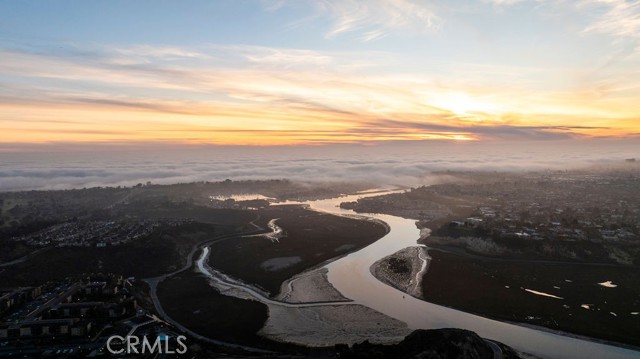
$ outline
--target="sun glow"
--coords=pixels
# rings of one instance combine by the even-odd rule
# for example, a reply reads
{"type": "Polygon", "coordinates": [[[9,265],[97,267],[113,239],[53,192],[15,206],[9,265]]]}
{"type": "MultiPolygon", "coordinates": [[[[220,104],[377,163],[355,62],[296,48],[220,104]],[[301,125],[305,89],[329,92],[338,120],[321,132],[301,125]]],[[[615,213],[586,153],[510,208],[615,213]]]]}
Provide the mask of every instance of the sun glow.
{"type": "Polygon", "coordinates": [[[279,1],[268,9],[255,2],[188,3],[177,13],[170,4],[158,4],[142,26],[127,15],[107,22],[102,10],[114,11],[121,7],[74,0],[73,10],[93,26],[78,30],[76,21],[61,21],[69,11],[58,9],[44,19],[36,9],[45,10],[37,0],[0,5],[0,14],[8,13],[0,31],[0,147],[34,143],[200,143],[234,145],[284,145],[398,141],[495,141],[521,139],[550,140],[640,136],[640,89],[638,73],[640,54],[634,41],[621,40],[639,38],[638,27],[629,26],[638,15],[638,7],[615,5],[624,1],[591,1],[616,12],[605,12],[566,1],[557,4],[517,1],[483,1],[471,7],[443,2],[442,6],[415,0],[384,0],[372,5],[351,1],[324,1],[322,16],[314,2],[279,1]],[[211,21],[209,16],[193,17],[191,13],[209,13],[247,16],[246,21],[211,21]],[[547,21],[549,11],[557,11],[559,18],[576,18],[575,25],[547,21]],[[166,37],[167,20],[176,21],[170,36],[166,37]],[[427,16],[430,25],[425,28],[424,14],[439,13],[427,16]],[[400,4],[413,4],[398,12],[400,4]],[[535,38],[534,44],[520,39],[535,38]],[[510,16],[519,21],[504,21],[510,16]]]}
{"type": "Polygon", "coordinates": [[[455,92],[453,93],[445,93],[434,96],[431,100],[431,103],[435,106],[453,113],[457,115],[464,115],[476,112],[490,113],[496,111],[496,106],[490,103],[471,96],[465,93],[459,92],[455,92]]]}

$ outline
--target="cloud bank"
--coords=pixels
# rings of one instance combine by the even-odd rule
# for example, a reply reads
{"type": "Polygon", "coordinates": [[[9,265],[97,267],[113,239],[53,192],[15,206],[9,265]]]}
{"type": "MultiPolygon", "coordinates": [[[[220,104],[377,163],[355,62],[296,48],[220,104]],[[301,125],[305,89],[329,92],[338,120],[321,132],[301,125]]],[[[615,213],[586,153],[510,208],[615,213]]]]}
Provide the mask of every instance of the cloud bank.
{"type": "Polygon", "coordinates": [[[453,143],[442,141],[386,144],[373,146],[348,145],[293,147],[243,147],[185,148],[130,151],[23,153],[0,153],[0,191],[40,189],[61,189],[103,186],[128,186],[149,181],[159,184],[183,183],[187,182],[256,179],[289,179],[303,181],[366,181],[376,185],[405,185],[412,186],[433,183],[432,172],[447,170],[520,171],[573,168],[592,165],[623,163],[626,158],[640,158],[640,141],[591,140],[580,143],[573,141],[520,142],[494,144],[482,143],[453,143]]]}

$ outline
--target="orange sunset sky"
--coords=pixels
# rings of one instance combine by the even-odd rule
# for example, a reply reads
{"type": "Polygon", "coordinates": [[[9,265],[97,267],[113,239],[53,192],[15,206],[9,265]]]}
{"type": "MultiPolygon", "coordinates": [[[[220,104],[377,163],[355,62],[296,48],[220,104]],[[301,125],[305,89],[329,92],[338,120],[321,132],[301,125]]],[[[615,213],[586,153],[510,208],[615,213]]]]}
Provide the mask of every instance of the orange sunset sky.
{"type": "Polygon", "coordinates": [[[0,1],[0,145],[6,148],[52,144],[147,143],[245,145],[286,145],[442,139],[456,141],[544,140],[608,137],[636,137],[640,132],[640,2],[619,0],[548,1],[507,0],[479,1],[344,0],[304,1],[192,1],[186,2],[130,1],[31,1],[0,1]]]}

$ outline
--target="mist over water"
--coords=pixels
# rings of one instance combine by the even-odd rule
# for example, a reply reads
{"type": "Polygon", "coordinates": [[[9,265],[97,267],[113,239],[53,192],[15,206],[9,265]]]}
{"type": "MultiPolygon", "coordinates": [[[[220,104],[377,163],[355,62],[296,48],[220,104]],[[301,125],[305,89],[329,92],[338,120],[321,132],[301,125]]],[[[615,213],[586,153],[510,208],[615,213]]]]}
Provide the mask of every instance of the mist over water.
{"type": "Polygon", "coordinates": [[[92,148],[82,151],[59,148],[46,152],[0,152],[0,191],[40,189],[63,189],[102,186],[128,186],[150,181],[156,184],[167,184],[200,181],[207,181],[284,178],[305,181],[366,181],[376,185],[405,185],[412,186],[435,183],[441,177],[432,175],[434,171],[451,170],[518,171],[566,169],[623,163],[626,158],[640,158],[640,141],[636,140],[588,140],[493,143],[446,142],[440,141],[362,145],[287,146],[271,147],[230,147],[200,146],[142,147],[136,150],[126,149],[121,150],[92,148]]]}

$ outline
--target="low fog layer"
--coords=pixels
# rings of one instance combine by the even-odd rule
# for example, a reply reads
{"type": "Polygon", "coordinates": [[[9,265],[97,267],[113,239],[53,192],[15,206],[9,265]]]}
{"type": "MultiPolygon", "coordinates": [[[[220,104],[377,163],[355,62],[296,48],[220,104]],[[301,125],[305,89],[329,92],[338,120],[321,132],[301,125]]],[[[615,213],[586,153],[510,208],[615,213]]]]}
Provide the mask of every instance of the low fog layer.
{"type": "Polygon", "coordinates": [[[432,172],[446,170],[519,171],[554,169],[568,169],[594,165],[623,163],[625,159],[640,157],[640,145],[639,141],[589,140],[567,142],[474,143],[423,142],[370,145],[338,145],[291,147],[180,147],[131,150],[95,149],[88,151],[64,151],[52,146],[53,151],[44,152],[0,153],[0,191],[39,189],[61,189],[103,186],[128,186],[149,181],[158,184],[170,184],[183,182],[283,178],[306,181],[331,181],[340,180],[367,181],[377,185],[405,185],[412,186],[434,183],[432,172]]]}

